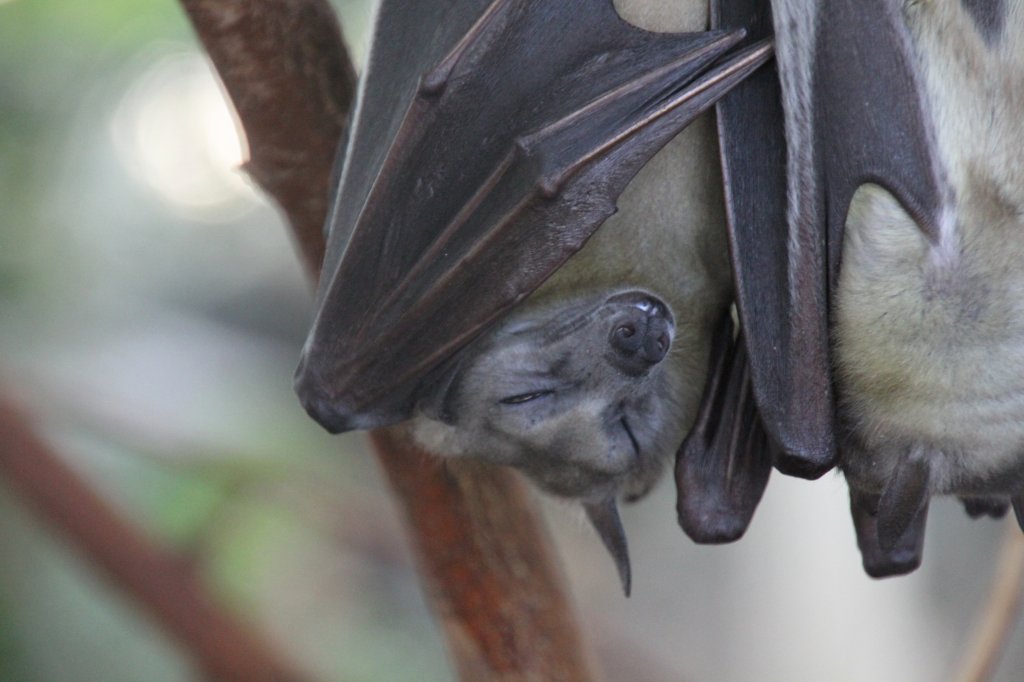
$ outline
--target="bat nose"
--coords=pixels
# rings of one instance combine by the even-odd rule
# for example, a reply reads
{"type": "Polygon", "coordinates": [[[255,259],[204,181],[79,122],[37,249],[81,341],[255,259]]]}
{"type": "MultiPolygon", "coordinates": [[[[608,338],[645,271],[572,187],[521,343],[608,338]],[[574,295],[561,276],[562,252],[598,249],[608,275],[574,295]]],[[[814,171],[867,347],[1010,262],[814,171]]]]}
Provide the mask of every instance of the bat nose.
{"type": "Polygon", "coordinates": [[[661,304],[648,300],[644,305],[633,305],[627,306],[612,318],[609,342],[613,351],[613,363],[624,372],[630,375],[640,375],[663,360],[669,349],[671,342],[671,325],[667,313],[661,304]]]}

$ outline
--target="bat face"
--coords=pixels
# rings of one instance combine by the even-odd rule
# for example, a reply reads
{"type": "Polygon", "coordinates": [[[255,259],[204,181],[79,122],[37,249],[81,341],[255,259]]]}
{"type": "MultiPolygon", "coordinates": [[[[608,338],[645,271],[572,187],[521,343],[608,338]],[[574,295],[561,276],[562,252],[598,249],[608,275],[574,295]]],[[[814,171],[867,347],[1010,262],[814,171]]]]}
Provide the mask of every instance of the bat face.
{"type": "Polygon", "coordinates": [[[561,496],[606,498],[624,489],[636,496],[648,489],[667,454],[674,452],[682,438],[676,384],[682,379],[668,358],[675,333],[674,318],[664,302],[644,291],[626,291],[598,300],[561,302],[553,307],[514,314],[459,362],[427,409],[444,424],[422,420],[417,430],[435,451],[474,455],[520,468],[545,489],[561,496]]]}

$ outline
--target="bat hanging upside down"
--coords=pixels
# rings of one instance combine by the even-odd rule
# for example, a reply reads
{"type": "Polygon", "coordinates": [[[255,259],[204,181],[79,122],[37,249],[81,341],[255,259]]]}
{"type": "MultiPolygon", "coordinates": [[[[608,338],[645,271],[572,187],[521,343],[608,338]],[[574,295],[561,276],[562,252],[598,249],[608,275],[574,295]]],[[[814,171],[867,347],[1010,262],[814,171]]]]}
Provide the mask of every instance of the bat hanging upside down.
{"type": "Polygon", "coordinates": [[[680,523],[701,543],[735,540],[748,524],[773,468],[812,479],[837,465],[846,473],[864,566],[873,576],[907,572],[919,564],[927,501],[932,494],[958,494],[973,513],[1001,514],[1024,487],[1024,246],[1016,233],[1024,227],[1024,2],[969,0],[714,0],[709,21],[702,0],[433,0],[416,3],[382,0],[338,181],[317,313],[295,381],[309,414],[332,432],[409,421],[411,435],[439,455],[477,457],[519,468],[544,489],[579,500],[613,555],[628,593],[630,565],[615,500],[643,496],[674,453],[680,523]]]}

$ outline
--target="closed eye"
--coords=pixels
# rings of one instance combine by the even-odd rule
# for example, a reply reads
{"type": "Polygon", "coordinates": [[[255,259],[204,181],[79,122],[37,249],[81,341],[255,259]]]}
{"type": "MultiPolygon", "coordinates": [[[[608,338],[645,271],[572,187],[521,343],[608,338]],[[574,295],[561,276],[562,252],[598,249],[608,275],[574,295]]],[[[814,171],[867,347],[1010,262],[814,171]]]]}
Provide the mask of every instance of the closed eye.
{"type": "Polygon", "coordinates": [[[543,390],[515,395],[501,399],[499,402],[506,405],[516,405],[529,402],[552,395],[555,392],[551,390],[543,390]]]}

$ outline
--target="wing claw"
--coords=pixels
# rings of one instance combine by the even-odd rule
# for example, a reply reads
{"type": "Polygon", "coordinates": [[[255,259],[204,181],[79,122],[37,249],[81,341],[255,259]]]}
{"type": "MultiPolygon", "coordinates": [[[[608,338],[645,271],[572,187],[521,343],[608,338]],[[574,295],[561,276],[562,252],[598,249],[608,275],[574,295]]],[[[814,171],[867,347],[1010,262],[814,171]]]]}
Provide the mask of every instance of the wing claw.
{"type": "Polygon", "coordinates": [[[738,540],[747,528],[766,487],[772,467],[771,451],[760,422],[751,394],[746,352],[742,338],[734,338],[731,316],[726,314],[712,342],[713,354],[702,402],[695,425],[678,451],[675,474],[678,495],[677,510],[679,523],[689,537],[697,543],[723,543],[738,540]]]}

